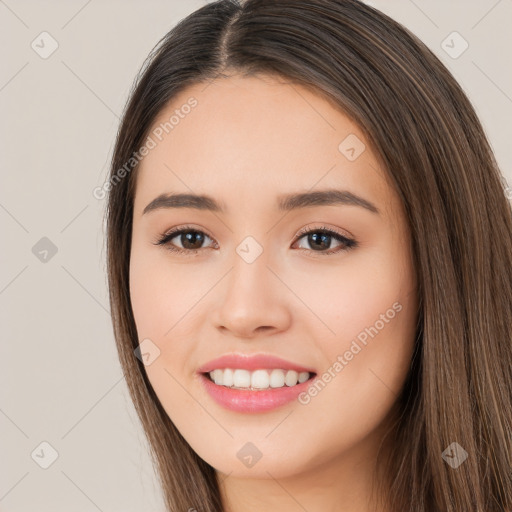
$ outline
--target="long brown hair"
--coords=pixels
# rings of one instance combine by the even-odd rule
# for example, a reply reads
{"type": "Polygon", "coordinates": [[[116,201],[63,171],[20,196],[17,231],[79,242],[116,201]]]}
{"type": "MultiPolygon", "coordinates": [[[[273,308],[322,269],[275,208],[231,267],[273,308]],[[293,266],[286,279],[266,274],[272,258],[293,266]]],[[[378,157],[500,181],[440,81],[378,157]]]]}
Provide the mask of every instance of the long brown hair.
{"type": "Polygon", "coordinates": [[[336,105],[360,126],[382,163],[402,199],[411,233],[420,305],[415,351],[408,377],[399,400],[400,416],[391,432],[394,453],[382,464],[393,481],[386,497],[393,511],[494,512],[512,510],[512,211],[502,186],[502,177],[479,120],[465,93],[437,57],[409,31],[382,13],[356,0],[222,0],[206,5],[182,20],[159,42],[141,70],[125,110],[116,141],[108,184],[107,231],[107,258],[110,299],[115,337],[128,388],[147,435],[169,511],[198,510],[212,512],[223,511],[215,470],[192,450],[165,412],[149,382],[142,363],[133,354],[139,342],[132,313],[129,290],[129,267],[136,164],[126,171],[126,164],[142,145],[158,113],[177,94],[191,84],[212,80],[228,71],[243,75],[274,74],[312,89],[336,105]],[[468,459],[455,470],[442,459],[442,452],[455,441],[468,453],[468,459]]]}

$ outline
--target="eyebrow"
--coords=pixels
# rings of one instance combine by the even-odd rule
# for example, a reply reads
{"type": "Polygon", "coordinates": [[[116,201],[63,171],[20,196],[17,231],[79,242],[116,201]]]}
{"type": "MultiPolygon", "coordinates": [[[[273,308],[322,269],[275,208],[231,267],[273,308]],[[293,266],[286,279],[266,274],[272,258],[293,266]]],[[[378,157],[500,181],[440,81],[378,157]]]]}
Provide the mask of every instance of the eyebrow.
{"type": "MultiPolygon", "coordinates": [[[[303,208],[319,206],[337,206],[341,205],[358,206],[366,209],[375,214],[379,215],[379,210],[374,204],[363,198],[346,190],[327,189],[313,192],[296,193],[279,196],[277,206],[280,211],[289,211],[303,208]]],[[[164,193],[152,200],[144,209],[142,215],[159,209],[182,208],[189,208],[222,213],[226,212],[226,208],[209,195],[200,195],[185,193],[164,193]]]]}

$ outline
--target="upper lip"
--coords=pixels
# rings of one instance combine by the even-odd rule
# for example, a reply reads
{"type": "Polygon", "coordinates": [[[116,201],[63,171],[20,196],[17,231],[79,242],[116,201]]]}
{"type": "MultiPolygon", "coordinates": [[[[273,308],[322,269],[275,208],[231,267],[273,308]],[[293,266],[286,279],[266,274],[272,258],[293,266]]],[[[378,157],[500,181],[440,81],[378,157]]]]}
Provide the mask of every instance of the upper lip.
{"type": "Polygon", "coordinates": [[[198,373],[208,373],[216,369],[223,369],[227,368],[236,369],[245,369],[251,371],[262,369],[273,369],[294,370],[299,373],[304,372],[315,373],[313,369],[282,359],[278,357],[266,354],[255,354],[251,355],[231,353],[222,356],[206,363],[198,369],[198,373]]]}

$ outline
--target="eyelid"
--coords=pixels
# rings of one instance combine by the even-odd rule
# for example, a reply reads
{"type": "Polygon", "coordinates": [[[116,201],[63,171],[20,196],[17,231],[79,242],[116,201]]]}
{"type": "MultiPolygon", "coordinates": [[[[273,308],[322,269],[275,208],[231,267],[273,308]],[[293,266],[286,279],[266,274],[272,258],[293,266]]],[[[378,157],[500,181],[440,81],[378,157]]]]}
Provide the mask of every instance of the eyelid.
{"type": "MultiPolygon", "coordinates": [[[[185,224],[187,225],[181,225],[170,229],[166,231],[161,235],[160,234],[153,243],[156,245],[164,245],[171,239],[183,232],[192,231],[199,232],[205,234],[209,238],[216,243],[215,238],[204,228],[185,224]]],[[[186,250],[186,252],[192,253],[195,250],[186,250]]],[[[176,249],[181,249],[180,247],[176,249]]]]}
{"type": "Polygon", "coordinates": [[[344,238],[349,239],[354,239],[353,235],[345,230],[341,230],[335,227],[330,227],[323,223],[319,223],[312,226],[310,225],[300,229],[295,236],[295,238],[299,237],[312,231],[323,231],[332,232],[344,238]]]}
{"type": "MultiPolygon", "coordinates": [[[[328,231],[333,232],[342,237],[349,239],[354,237],[348,232],[340,232],[337,228],[329,227],[321,223],[318,225],[310,226],[306,226],[300,229],[294,236],[294,242],[298,238],[313,231],[328,231]]],[[[188,225],[182,225],[170,229],[166,231],[157,239],[157,243],[163,239],[167,239],[171,235],[175,235],[179,234],[183,231],[197,231],[206,234],[210,239],[215,240],[215,239],[205,228],[188,225]]]]}
{"type": "MultiPolygon", "coordinates": [[[[322,224],[317,226],[306,226],[300,229],[296,234],[292,243],[292,246],[299,242],[305,235],[316,232],[323,232],[334,238],[343,245],[340,247],[323,251],[315,251],[311,249],[299,248],[298,250],[314,254],[314,257],[326,255],[325,256],[336,254],[347,251],[358,246],[359,244],[352,235],[345,235],[337,228],[328,227],[322,224]]],[[[172,239],[184,232],[192,231],[204,234],[213,241],[213,245],[219,246],[214,237],[205,229],[201,227],[200,228],[190,225],[181,225],[168,230],[155,241],[153,243],[156,245],[161,245],[165,247],[170,251],[176,253],[186,254],[190,256],[194,256],[206,249],[212,249],[210,247],[195,249],[186,249],[175,246],[169,243],[172,239]]]]}
{"type": "Polygon", "coordinates": [[[353,248],[357,248],[359,246],[359,242],[351,235],[345,235],[337,228],[328,227],[322,224],[318,226],[307,226],[301,229],[295,236],[293,244],[294,245],[300,241],[304,236],[311,233],[320,232],[326,233],[342,244],[342,246],[337,248],[331,249],[324,251],[315,251],[311,249],[299,248],[299,250],[307,252],[316,258],[317,257],[336,255],[346,252],[353,248]]]}

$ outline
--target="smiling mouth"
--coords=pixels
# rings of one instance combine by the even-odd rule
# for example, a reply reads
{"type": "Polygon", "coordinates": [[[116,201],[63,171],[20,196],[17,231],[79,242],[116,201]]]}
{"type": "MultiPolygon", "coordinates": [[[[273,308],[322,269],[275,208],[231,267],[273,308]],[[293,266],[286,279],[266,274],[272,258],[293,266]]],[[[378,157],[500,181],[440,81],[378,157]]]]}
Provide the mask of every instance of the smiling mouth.
{"type": "Polygon", "coordinates": [[[274,369],[260,369],[252,371],[241,369],[222,368],[201,374],[217,385],[232,389],[247,391],[266,391],[274,389],[279,389],[297,386],[313,379],[317,374],[313,372],[298,372],[294,370],[274,369]]]}

